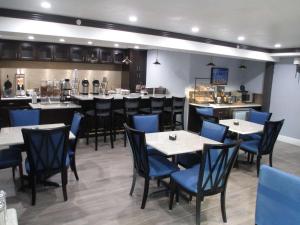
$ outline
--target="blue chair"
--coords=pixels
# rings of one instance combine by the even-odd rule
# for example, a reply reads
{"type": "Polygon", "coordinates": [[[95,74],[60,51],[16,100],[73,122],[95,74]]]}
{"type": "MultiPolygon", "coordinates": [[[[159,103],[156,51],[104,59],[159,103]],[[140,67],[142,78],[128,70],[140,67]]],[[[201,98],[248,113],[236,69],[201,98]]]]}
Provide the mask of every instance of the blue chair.
{"type": "Polygon", "coordinates": [[[200,107],[196,108],[196,113],[199,115],[213,116],[214,114],[214,109],[211,107],[200,107]]]}
{"type": "Polygon", "coordinates": [[[263,155],[269,155],[269,163],[272,168],[272,163],[273,149],[276,141],[284,122],[284,120],[280,120],[282,121],[269,121],[265,123],[263,134],[261,139],[259,140],[242,141],[240,148],[245,151],[251,154],[256,155],[257,155],[257,177],[259,174],[260,162],[263,155]]]}
{"type": "Polygon", "coordinates": [[[147,196],[148,198],[149,182],[151,179],[162,180],[162,179],[170,177],[171,174],[179,170],[179,168],[167,159],[164,157],[157,155],[149,155],[145,143],[145,132],[136,130],[131,128],[126,124],[124,124],[125,131],[129,140],[132,152],[134,165],[133,169],[134,171],[132,184],[130,192],[130,196],[133,193],[135,185],[137,174],[145,179],[143,198],[141,208],[144,209],[146,204],[147,196]]]}
{"type": "Polygon", "coordinates": [[[188,193],[192,196],[196,196],[196,224],[200,225],[200,221],[201,203],[204,199],[205,196],[209,196],[221,193],[221,208],[223,221],[227,222],[226,212],[225,205],[225,198],[227,183],[232,167],[236,159],[239,147],[239,143],[224,145],[226,144],[218,145],[209,145],[205,144],[200,164],[191,168],[181,171],[175,172],[171,174],[171,193],[170,198],[169,209],[172,210],[173,204],[174,195],[176,192],[177,202],[179,197],[178,193],[181,189],[188,193]]]}
{"type": "MultiPolygon", "coordinates": [[[[208,121],[203,121],[201,132],[200,131],[199,135],[216,141],[223,143],[227,134],[228,130],[228,127],[223,125],[208,121]]],[[[184,154],[178,155],[177,159],[179,164],[185,168],[190,168],[199,163],[200,162],[200,158],[198,154],[196,153],[188,153],[184,154]]]]}
{"type": "Polygon", "coordinates": [[[10,125],[14,127],[17,126],[24,126],[39,125],[40,123],[40,110],[34,109],[19,109],[17,110],[11,110],[9,111],[10,125]]]}
{"type": "Polygon", "coordinates": [[[32,190],[32,205],[35,205],[36,199],[36,180],[39,179],[47,178],[57,173],[61,173],[63,195],[66,202],[67,198],[67,192],[66,188],[67,182],[67,174],[70,161],[68,153],[69,137],[69,133],[70,129],[68,126],[60,127],[59,128],[42,130],[40,129],[22,129],[23,139],[24,137],[24,143],[27,155],[27,159],[25,161],[25,167],[29,177],[32,190]]]}
{"type": "Polygon", "coordinates": [[[267,166],[263,165],[261,168],[258,186],[257,195],[256,205],[255,222],[256,225],[300,225],[300,202],[299,198],[300,194],[300,177],[295,176],[267,166]]]}
{"type": "Polygon", "coordinates": [[[73,171],[77,181],[78,179],[79,181],[76,164],[76,148],[79,137],[79,135],[81,127],[81,123],[83,119],[84,116],[78,112],[75,112],[72,120],[71,129],[70,131],[74,134],[75,138],[74,140],[70,140],[70,144],[69,146],[68,153],[70,160],[70,164],[72,171],[73,171]]]}

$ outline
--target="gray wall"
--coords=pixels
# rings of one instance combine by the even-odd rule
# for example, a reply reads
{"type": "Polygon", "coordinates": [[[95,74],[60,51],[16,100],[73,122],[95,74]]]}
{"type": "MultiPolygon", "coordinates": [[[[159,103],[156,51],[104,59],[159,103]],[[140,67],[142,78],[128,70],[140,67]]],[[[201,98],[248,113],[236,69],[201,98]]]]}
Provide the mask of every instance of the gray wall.
{"type": "Polygon", "coordinates": [[[271,97],[270,110],[273,113],[272,120],[286,119],[281,133],[282,135],[294,138],[300,139],[300,106],[299,102],[300,96],[300,84],[295,76],[296,70],[296,66],[292,64],[292,60],[286,60],[279,63],[275,64],[274,74],[273,78],[272,91],[271,97]]]}
{"type": "MultiPolygon", "coordinates": [[[[171,94],[181,96],[185,94],[185,89],[194,86],[194,77],[210,77],[210,68],[205,65],[210,61],[210,56],[199,55],[186,53],[165,51],[159,51],[158,58],[162,65],[154,65],[153,63],[156,57],[156,50],[148,50],[147,69],[147,78],[146,85],[150,87],[165,86],[171,94]]],[[[244,84],[249,91],[255,93],[262,93],[265,63],[261,62],[247,61],[244,64],[249,68],[245,71],[238,69],[241,63],[241,60],[228,58],[214,57],[213,62],[219,67],[224,67],[229,68],[229,79],[227,87],[226,85],[226,90],[231,91],[238,90],[240,85],[244,84]]]]}

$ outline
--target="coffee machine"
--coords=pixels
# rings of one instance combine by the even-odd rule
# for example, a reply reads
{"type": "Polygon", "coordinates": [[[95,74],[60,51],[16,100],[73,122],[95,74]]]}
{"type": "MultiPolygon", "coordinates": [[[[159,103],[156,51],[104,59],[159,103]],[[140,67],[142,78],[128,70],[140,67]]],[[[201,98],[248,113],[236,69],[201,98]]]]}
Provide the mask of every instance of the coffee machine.
{"type": "Polygon", "coordinates": [[[71,90],[72,90],[71,86],[70,81],[69,79],[66,79],[62,81],[61,84],[61,101],[63,102],[70,101],[71,99],[71,90]]]}
{"type": "Polygon", "coordinates": [[[90,94],[89,93],[89,81],[85,78],[86,79],[82,80],[82,90],[81,94],[86,95],[90,94]]]}
{"type": "Polygon", "coordinates": [[[92,82],[93,86],[93,90],[92,94],[97,95],[99,94],[100,88],[100,84],[99,80],[95,80],[92,82]]]}

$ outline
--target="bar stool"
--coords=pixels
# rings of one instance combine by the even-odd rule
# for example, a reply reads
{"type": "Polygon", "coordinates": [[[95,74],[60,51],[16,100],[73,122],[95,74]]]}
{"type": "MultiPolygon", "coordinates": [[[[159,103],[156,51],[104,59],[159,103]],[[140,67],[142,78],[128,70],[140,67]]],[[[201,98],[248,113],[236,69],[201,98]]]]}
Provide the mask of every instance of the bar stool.
{"type": "MultiPolygon", "coordinates": [[[[94,121],[95,135],[95,149],[97,152],[98,148],[98,137],[99,127],[100,129],[99,124],[102,123],[102,129],[104,136],[104,142],[106,142],[106,135],[107,131],[109,131],[111,146],[111,148],[114,148],[113,137],[113,128],[112,123],[113,119],[112,110],[113,98],[108,98],[102,99],[98,98],[94,98],[94,110],[91,110],[86,113],[87,116],[93,117],[94,121]]],[[[90,135],[90,130],[89,128],[88,136],[90,135]]],[[[90,128],[91,126],[88,127],[90,128]]]]}
{"type": "MultiPolygon", "coordinates": [[[[121,116],[122,120],[122,124],[125,123],[129,125],[130,126],[132,126],[132,117],[135,115],[139,114],[140,100],[141,99],[140,97],[136,98],[130,98],[124,97],[123,100],[123,109],[114,110],[114,115],[119,116],[121,116]]],[[[127,140],[125,130],[124,132],[124,145],[126,148],[126,144],[127,140]]],[[[114,127],[116,128],[116,124],[114,127]]],[[[115,119],[114,121],[116,121],[115,119]]]]}
{"type": "Polygon", "coordinates": [[[164,112],[170,115],[171,123],[171,128],[172,130],[176,129],[177,126],[181,126],[183,130],[184,128],[184,111],[185,101],[185,97],[176,97],[172,96],[172,100],[171,107],[165,107],[164,112]],[[181,117],[181,121],[177,121],[177,115],[180,115],[181,117]]]}
{"type": "Polygon", "coordinates": [[[164,119],[163,120],[163,115],[165,104],[166,98],[164,97],[152,97],[151,95],[150,100],[150,108],[144,108],[140,109],[140,112],[146,114],[155,114],[159,115],[159,119],[160,127],[162,127],[164,119]]]}

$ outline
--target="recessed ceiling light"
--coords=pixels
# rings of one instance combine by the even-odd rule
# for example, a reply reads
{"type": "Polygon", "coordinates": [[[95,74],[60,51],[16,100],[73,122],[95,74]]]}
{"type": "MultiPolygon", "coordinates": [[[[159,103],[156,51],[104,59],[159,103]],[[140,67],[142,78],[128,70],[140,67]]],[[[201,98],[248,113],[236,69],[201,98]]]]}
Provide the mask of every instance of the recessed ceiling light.
{"type": "Polygon", "coordinates": [[[28,36],[29,41],[30,40],[34,40],[35,39],[34,36],[28,36]]]}
{"type": "Polygon", "coordinates": [[[236,39],[238,39],[238,41],[244,41],[245,39],[245,37],[244,36],[240,36],[236,39]]]}
{"type": "Polygon", "coordinates": [[[91,45],[94,43],[92,41],[88,41],[88,44],[91,45]]]}
{"type": "Polygon", "coordinates": [[[61,38],[58,40],[61,42],[65,42],[65,39],[61,38]]]}
{"type": "Polygon", "coordinates": [[[279,43],[277,43],[273,46],[276,48],[280,48],[281,46],[281,44],[279,43]]]}
{"type": "Polygon", "coordinates": [[[140,47],[137,45],[134,46],[135,49],[139,49],[140,47]]]}
{"type": "Polygon", "coordinates": [[[139,19],[135,16],[129,16],[129,21],[131,22],[135,22],[139,19]]]}
{"type": "Polygon", "coordinates": [[[195,33],[199,32],[199,28],[197,27],[192,27],[191,29],[193,33],[195,33]]]}
{"type": "Polygon", "coordinates": [[[115,47],[119,47],[119,44],[117,43],[114,44],[115,47]]]}
{"type": "Polygon", "coordinates": [[[51,4],[48,2],[42,2],[41,5],[42,8],[49,9],[51,8],[51,4]]]}

